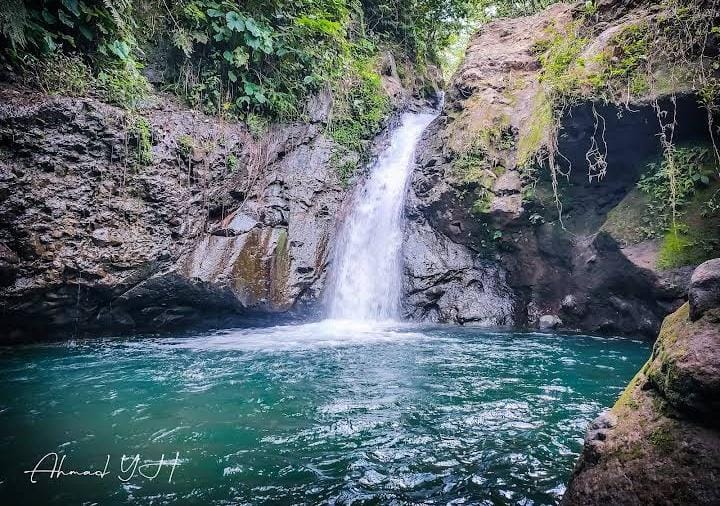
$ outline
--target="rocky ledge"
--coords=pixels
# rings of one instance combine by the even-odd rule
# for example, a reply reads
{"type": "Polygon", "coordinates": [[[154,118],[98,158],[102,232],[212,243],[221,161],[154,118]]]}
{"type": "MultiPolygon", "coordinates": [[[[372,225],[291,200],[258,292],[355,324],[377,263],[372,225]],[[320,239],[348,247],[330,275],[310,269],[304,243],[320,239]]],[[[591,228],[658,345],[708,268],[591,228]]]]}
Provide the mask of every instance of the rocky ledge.
{"type": "Polygon", "coordinates": [[[720,426],[717,415],[720,411],[720,259],[714,259],[699,266],[693,274],[689,294],[689,302],[665,319],[649,360],[630,383],[613,408],[593,422],[587,434],[583,451],[562,504],[567,506],[672,504],[715,505],[720,503],[720,426]]]}

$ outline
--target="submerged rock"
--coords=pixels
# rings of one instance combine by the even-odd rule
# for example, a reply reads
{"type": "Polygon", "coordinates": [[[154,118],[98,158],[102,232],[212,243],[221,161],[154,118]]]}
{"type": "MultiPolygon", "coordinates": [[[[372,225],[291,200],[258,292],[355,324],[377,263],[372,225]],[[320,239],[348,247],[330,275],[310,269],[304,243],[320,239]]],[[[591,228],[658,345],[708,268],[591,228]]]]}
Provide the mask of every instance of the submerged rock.
{"type": "Polygon", "coordinates": [[[557,315],[544,315],[539,318],[538,327],[542,330],[555,329],[562,326],[563,322],[557,315]]]}

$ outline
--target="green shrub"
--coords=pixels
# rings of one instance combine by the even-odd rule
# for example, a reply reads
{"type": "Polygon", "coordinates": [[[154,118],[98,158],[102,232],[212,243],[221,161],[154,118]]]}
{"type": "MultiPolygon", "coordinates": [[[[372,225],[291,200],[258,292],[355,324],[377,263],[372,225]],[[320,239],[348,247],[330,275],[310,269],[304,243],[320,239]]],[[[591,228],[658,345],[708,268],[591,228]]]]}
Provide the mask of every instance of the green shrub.
{"type": "Polygon", "coordinates": [[[86,95],[92,86],[93,80],[90,69],[79,54],[66,54],[56,51],[38,59],[33,58],[29,59],[26,68],[32,79],[45,93],[56,94],[74,96],[86,95]]]}
{"type": "Polygon", "coordinates": [[[136,117],[131,130],[137,148],[136,153],[136,160],[141,165],[150,165],[152,162],[152,135],[150,123],[145,117],[136,117]]]}
{"type": "Polygon", "coordinates": [[[139,65],[132,61],[110,65],[98,74],[97,81],[98,89],[102,97],[110,103],[126,108],[135,108],[140,102],[146,98],[149,92],[150,88],[146,78],[139,72],[139,65]]]}
{"type": "Polygon", "coordinates": [[[382,126],[383,120],[389,111],[390,105],[389,99],[382,89],[379,73],[375,70],[375,61],[370,59],[356,61],[349,65],[347,77],[337,85],[335,92],[335,101],[333,105],[333,117],[329,128],[331,137],[343,147],[360,152],[364,150],[364,143],[375,135],[382,126]]]}
{"type": "Polygon", "coordinates": [[[682,214],[683,210],[692,199],[698,190],[708,186],[715,174],[711,154],[708,149],[699,147],[676,148],[658,164],[654,163],[648,165],[648,171],[642,175],[637,185],[639,189],[649,197],[647,215],[653,218],[648,225],[648,236],[659,236],[673,225],[673,209],[675,209],[676,217],[682,214]]]}

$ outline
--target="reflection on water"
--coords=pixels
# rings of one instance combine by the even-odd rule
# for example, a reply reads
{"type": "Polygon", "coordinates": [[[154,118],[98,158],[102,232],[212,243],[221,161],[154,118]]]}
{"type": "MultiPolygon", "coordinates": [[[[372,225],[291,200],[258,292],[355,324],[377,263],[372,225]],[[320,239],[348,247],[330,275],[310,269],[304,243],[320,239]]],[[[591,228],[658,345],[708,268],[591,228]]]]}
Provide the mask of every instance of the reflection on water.
{"type": "Polygon", "coordinates": [[[216,332],[193,337],[80,341],[69,344],[3,349],[0,353],[0,495],[3,504],[78,504],[82,502],[106,504],[351,504],[424,503],[433,504],[556,504],[578,454],[587,422],[612,402],[649,353],[647,345],[636,341],[573,336],[490,332],[478,329],[332,321],[305,325],[216,332]],[[69,469],[102,468],[109,454],[113,473],[102,479],[86,477],[41,478],[32,486],[25,474],[47,452],[63,453],[69,469]],[[121,456],[140,454],[142,464],[181,455],[171,483],[166,469],[153,482],[136,475],[125,484],[117,478],[121,456]]]}

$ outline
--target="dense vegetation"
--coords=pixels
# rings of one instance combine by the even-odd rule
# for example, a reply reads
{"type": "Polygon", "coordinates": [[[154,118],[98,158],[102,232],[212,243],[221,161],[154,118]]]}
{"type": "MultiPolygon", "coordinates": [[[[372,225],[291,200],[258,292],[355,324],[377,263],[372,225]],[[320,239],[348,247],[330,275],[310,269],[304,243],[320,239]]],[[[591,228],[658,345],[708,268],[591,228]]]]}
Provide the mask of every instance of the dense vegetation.
{"type": "MultiPolygon", "coordinates": [[[[458,38],[458,33],[488,14],[520,14],[544,6],[550,0],[522,2],[478,0],[275,0],[266,1],[182,0],[177,2],[140,0],[44,0],[37,2],[18,0],[0,0],[0,60],[11,73],[48,93],[80,96],[90,94],[127,109],[138,110],[154,86],[176,93],[191,106],[226,119],[244,121],[252,133],[261,133],[271,122],[304,118],[309,97],[328,90],[334,100],[327,131],[338,145],[333,157],[342,182],[347,180],[362,159],[368,142],[382,127],[391,103],[381,87],[381,71],[389,52],[404,86],[421,94],[433,91],[426,81],[428,70],[439,65],[441,52],[458,38]]],[[[141,116],[135,115],[129,122],[138,140],[147,132],[141,116]]],[[[139,149],[138,163],[147,163],[148,155],[139,149]]]]}
{"type": "Polygon", "coordinates": [[[177,2],[137,0],[45,0],[38,2],[4,0],[0,16],[0,40],[6,48],[1,57],[12,66],[23,69],[45,91],[81,95],[94,86],[109,101],[132,108],[148,89],[142,65],[164,63],[161,80],[193,104],[209,112],[241,117],[256,114],[283,119],[300,115],[305,97],[327,86],[345,91],[353,87],[374,87],[368,74],[375,72],[379,48],[395,49],[396,56],[421,69],[438,61],[438,55],[468,19],[476,18],[491,7],[495,12],[520,14],[550,2],[490,2],[486,0],[274,0],[270,1],[184,0],[177,2]]]}

